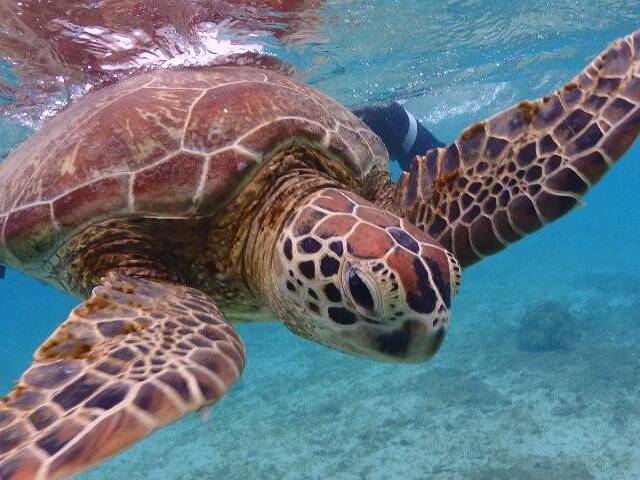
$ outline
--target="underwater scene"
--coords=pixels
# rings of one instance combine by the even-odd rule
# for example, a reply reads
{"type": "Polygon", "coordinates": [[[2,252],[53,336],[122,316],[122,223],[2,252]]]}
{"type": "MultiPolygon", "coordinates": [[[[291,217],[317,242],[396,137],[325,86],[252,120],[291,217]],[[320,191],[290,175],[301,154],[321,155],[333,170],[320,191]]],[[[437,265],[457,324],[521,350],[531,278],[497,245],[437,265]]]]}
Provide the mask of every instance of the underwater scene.
{"type": "MultiPolygon", "coordinates": [[[[352,356],[293,334],[282,322],[241,323],[234,326],[246,347],[246,366],[238,382],[211,408],[191,413],[74,477],[81,480],[208,479],[259,480],[501,480],[640,479],[640,206],[638,165],[640,142],[636,142],[570,213],[501,251],[463,270],[460,290],[451,303],[451,320],[441,348],[427,363],[393,363],[352,356]]],[[[640,3],[626,0],[576,1],[399,0],[194,2],[193,10],[171,12],[177,2],[149,2],[149,24],[135,26],[138,18],[127,11],[145,2],[117,0],[122,14],[91,28],[92,15],[74,17],[68,12],[106,8],[102,2],[69,1],[46,14],[15,15],[14,2],[0,2],[0,110],[0,160],[60,111],[89,92],[131,76],[138,70],[223,64],[230,54],[244,59],[254,54],[273,56],[298,79],[352,109],[396,100],[445,145],[454,141],[465,127],[528,99],[538,99],[566,84],[613,41],[640,29],[640,3]],[[65,26],[61,31],[77,37],[79,47],[36,29],[33,22],[65,26]],[[135,45],[146,34],[146,44],[135,45]]],[[[34,352],[68,316],[80,300],[10,267],[0,282],[0,394],[8,393],[32,361],[34,352]]],[[[402,173],[397,161],[389,164],[394,180],[402,173]]]]}

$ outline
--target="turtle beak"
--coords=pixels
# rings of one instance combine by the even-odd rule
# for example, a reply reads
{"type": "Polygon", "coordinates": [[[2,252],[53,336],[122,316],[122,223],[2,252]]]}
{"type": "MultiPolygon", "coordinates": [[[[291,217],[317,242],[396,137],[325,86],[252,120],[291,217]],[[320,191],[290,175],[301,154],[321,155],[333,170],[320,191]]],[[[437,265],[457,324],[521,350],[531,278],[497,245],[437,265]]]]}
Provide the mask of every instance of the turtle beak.
{"type": "Polygon", "coordinates": [[[383,356],[382,360],[393,361],[400,361],[410,363],[419,363],[427,361],[435,355],[441,346],[446,335],[447,329],[447,323],[443,324],[438,328],[429,332],[424,322],[416,320],[406,320],[399,329],[390,332],[380,333],[376,336],[375,341],[378,350],[383,356]]]}

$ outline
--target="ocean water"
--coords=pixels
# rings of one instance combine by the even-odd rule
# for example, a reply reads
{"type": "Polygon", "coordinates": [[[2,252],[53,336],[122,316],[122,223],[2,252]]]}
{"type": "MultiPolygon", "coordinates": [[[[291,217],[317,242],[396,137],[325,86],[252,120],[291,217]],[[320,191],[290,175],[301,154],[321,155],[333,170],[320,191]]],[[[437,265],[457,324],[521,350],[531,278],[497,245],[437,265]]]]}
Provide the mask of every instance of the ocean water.
{"type": "MultiPolygon", "coordinates": [[[[638,195],[640,143],[635,145],[572,214],[464,272],[461,292],[456,299],[450,330],[442,349],[431,362],[420,365],[388,365],[350,357],[298,338],[277,323],[238,326],[247,347],[248,364],[242,380],[211,410],[208,420],[195,414],[159,431],[115,458],[78,477],[83,480],[202,479],[364,479],[368,480],[625,479],[640,478],[640,259],[640,199],[638,195]],[[556,320],[559,343],[552,351],[539,351],[524,336],[539,311],[556,320]]],[[[541,96],[567,81],[611,41],[640,27],[640,3],[614,0],[594,2],[578,1],[356,1],[324,3],[310,35],[297,42],[261,37],[266,49],[295,64],[308,82],[351,106],[379,100],[399,99],[444,141],[453,140],[464,126],[524,99],[541,96]]],[[[76,303],[74,299],[11,270],[0,284],[0,390],[6,391],[28,365],[33,352],[76,303]]],[[[0,154],[20,142],[31,130],[17,116],[0,119],[0,154]]]]}

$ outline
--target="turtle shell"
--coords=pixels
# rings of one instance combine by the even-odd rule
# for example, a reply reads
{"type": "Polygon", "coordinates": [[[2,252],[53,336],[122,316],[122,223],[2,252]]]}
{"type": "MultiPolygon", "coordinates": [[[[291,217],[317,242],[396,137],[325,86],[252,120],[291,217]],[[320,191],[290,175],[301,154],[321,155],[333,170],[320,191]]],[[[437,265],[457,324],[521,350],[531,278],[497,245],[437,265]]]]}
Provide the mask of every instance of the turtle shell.
{"type": "Polygon", "coordinates": [[[349,111],[323,94],[272,71],[237,66],[197,70],[161,70],[131,78],[89,94],[55,117],[11,154],[0,166],[0,262],[15,266],[27,266],[47,257],[57,245],[75,231],[105,219],[140,216],[182,218],[215,214],[254,177],[262,164],[283,148],[296,142],[308,144],[324,151],[340,171],[357,181],[363,179],[376,167],[387,168],[387,152],[377,136],[349,111]]]}

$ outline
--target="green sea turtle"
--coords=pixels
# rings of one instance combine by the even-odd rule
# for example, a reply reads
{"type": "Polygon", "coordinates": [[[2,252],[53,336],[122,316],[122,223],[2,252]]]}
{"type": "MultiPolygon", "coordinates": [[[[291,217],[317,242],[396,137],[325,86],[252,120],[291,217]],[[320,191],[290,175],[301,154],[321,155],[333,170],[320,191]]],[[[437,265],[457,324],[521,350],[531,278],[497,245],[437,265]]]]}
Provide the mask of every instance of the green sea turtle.
{"type": "Polygon", "coordinates": [[[427,152],[395,185],[388,176],[386,151],[377,137],[349,111],[317,91],[272,71],[241,67],[155,71],[131,78],[89,94],[58,115],[8,157],[0,167],[0,262],[39,278],[84,300],[37,351],[32,365],[0,405],[0,479],[63,479],[117,452],[161,426],[219,399],[240,375],[244,364],[243,346],[230,323],[279,317],[296,334],[345,352],[381,360],[416,362],[427,360],[437,351],[448,327],[450,303],[458,286],[460,269],[494,253],[570,210],[632,143],[640,131],[640,31],[614,43],[569,84],[542,100],[525,102],[470,127],[450,146],[427,152]]]}

